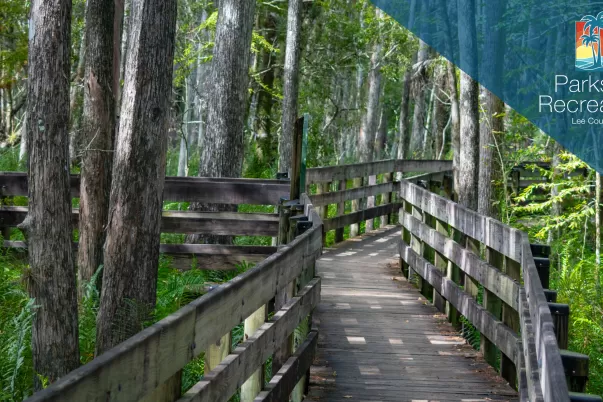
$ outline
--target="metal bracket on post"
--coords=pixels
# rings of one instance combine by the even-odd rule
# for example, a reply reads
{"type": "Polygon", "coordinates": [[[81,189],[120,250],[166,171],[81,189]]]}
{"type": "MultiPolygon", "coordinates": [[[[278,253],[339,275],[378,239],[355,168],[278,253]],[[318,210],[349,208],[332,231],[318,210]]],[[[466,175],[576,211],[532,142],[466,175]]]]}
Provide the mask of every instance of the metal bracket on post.
{"type": "Polygon", "coordinates": [[[277,180],[288,180],[289,178],[289,173],[287,172],[277,172],[276,177],[277,180]]]}

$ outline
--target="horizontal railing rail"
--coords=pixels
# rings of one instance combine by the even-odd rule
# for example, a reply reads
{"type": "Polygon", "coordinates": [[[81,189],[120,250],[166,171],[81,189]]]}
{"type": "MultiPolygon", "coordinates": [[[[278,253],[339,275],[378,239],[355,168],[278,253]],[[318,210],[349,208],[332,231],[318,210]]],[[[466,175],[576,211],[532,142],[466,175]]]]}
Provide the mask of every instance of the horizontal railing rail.
{"type": "Polygon", "coordinates": [[[284,363],[275,372],[267,387],[258,394],[256,400],[268,401],[285,400],[296,389],[303,388],[316,345],[316,330],[306,331],[299,348],[293,349],[290,339],[294,331],[303,320],[311,321],[308,317],[320,299],[320,279],[314,275],[315,262],[322,252],[322,222],[306,195],[302,195],[300,206],[303,214],[287,220],[288,243],[279,246],[278,250],[253,268],[211,291],[52,384],[47,388],[33,395],[27,401],[132,401],[137,400],[192,401],[227,401],[248,378],[265,363],[268,358],[278,352],[284,363]],[[184,366],[214,345],[240,323],[264,309],[275,296],[279,298],[273,317],[258,328],[233,351],[226,350],[226,356],[212,363],[210,353],[206,353],[206,372],[203,378],[184,394],[180,395],[180,377],[184,366]],[[289,353],[282,353],[282,345],[289,345],[289,353]]]}
{"type": "Polygon", "coordinates": [[[325,233],[335,229],[335,242],[343,241],[345,228],[349,226],[352,236],[358,233],[359,225],[364,221],[366,230],[371,230],[374,226],[374,220],[380,218],[380,225],[395,224],[392,218],[394,213],[398,211],[400,205],[395,199],[395,195],[399,190],[399,183],[395,181],[396,173],[421,172],[429,172],[426,174],[438,174],[452,169],[452,161],[430,160],[391,160],[362,163],[308,169],[306,181],[308,194],[313,184],[316,191],[310,195],[313,204],[318,207],[318,212],[323,219],[325,233]],[[337,205],[336,212],[329,213],[329,207],[332,203],[337,205]]]}
{"type": "MultiPolygon", "coordinates": [[[[169,176],[165,178],[163,201],[196,202],[211,204],[229,204],[278,205],[281,197],[289,193],[290,184],[288,180],[233,178],[210,178],[188,177],[175,177],[169,176]]],[[[0,197],[9,196],[28,196],[27,177],[26,173],[0,172],[0,197]]],[[[80,184],[79,175],[71,175],[71,195],[75,198],[79,198],[80,184]]]]}

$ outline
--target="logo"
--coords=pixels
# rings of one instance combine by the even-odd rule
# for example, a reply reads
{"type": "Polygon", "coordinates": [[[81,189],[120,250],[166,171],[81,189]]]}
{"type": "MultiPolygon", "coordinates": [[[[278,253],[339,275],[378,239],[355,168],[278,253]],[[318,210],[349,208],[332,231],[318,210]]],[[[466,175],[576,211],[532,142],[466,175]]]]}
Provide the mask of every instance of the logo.
{"type": "Polygon", "coordinates": [[[601,41],[603,34],[603,11],[594,16],[590,15],[583,16],[581,20],[576,22],[575,26],[576,36],[576,57],[575,66],[578,71],[603,71],[603,62],[601,45],[601,41]]]}

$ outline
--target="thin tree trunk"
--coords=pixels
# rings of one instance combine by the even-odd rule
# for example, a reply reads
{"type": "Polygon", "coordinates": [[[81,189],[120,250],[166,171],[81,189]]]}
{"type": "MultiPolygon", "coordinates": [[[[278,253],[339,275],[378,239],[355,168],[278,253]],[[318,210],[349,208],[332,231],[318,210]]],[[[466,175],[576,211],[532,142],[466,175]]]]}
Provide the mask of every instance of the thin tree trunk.
{"type": "MultiPolygon", "coordinates": [[[[366,112],[362,122],[359,139],[361,147],[360,162],[368,162],[372,161],[375,153],[375,142],[379,121],[379,105],[381,94],[381,73],[380,68],[382,47],[380,38],[377,38],[374,43],[372,52],[368,77],[368,98],[366,112]]],[[[367,208],[374,207],[375,199],[373,195],[367,198],[367,208]]],[[[373,231],[373,219],[366,220],[366,231],[373,231]]],[[[376,184],[376,176],[369,176],[368,181],[369,185],[376,184]]],[[[382,18],[382,11],[378,8],[375,15],[378,19],[382,18]]]]}
{"type": "Polygon", "coordinates": [[[448,127],[449,115],[447,112],[444,102],[445,98],[442,95],[446,88],[446,78],[445,69],[447,68],[439,63],[434,72],[434,84],[433,91],[434,97],[432,117],[432,123],[431,125],[434,138],[432,152],[434,159],[441,159],[441,155],[446,143],[446,131],[448,127]]]}
{"type": "Polygon", "coordinates": [[[479,95],[478,84],[472,77],[477,77],[477,62],[475,58],[477,45],[476,41],[475,12],[475,0],[459,0],[458,5],[459,31],[459,40],[463,45],[460,49],[461,62],[468,71],[461,71],[460,100],[460,160],[459,177],[457,190],[458,194],[458,203],[473,210],[477,210],[478,202],[477,194],[479,170],[479,112],[478,107],[479,95]]]}
{"type": "Polygon", "coordinates": [[[301,44],[301,30],[302,32],[301,16],[302,0],[289,0],[287,23],[286,49],[283,84],[283,99],[282,114],[281,135],[279,143],[279,172],[288,172],[291,167],[292,147],[296,118],[298,110],[299,74],[299,63],[301,44]]]}
{"type": "MultiPolygon", "coordinates": [[[[83,84],[85,68],[86,49],[85,30],[84,32],[84,36],[81,41],[78,56],[78,63],[76,69],[76,73],[70,91],[70,114],[71,128],[69,148],[70,154],[71,164],[76,163],[79,158],[79,154],[81,143],[81,138],[80,138],[83,98],[84,85],[83,84]]],[[[86,24],[85,17],[84,19],[84,24],[86,24]]],[[[86,8],[88,6],[86,2],[86,8]]]]}
{"type": "Polygon", "coordinates": [[[86,284],[102,263],[102,256],[108,212],[113,151],[114,126],[115,126],[113,90],[115,86],[113,73],[115,68],[114,57],[114,47],[119,47],[119,41],[114,42],[114,16],[116,12],[113,0],[88,0],[86,11],[86,28],[85,39],[87,51],[85,71],[85,81],[82,143],[79,225],[78,271],[80,297],[86,284]]]}
{"type": "Polygon", "coordinates": [[[46,377],[51,383],[79,366],[77,291],[72,246],[72,228],[69,165],[69,94],[71,19],[71,0],[59,0],[51,2],[33,0],[31,10],[28,67],[27,126],[28,134],[28,190],[29,204],[28,215],[20,227],[27,235],[30,270],[28,288],[38,307],[32,323],[32,351],[35,388],[42,388],[41,378],[46,377]]]}
{"type": "Polygon", "coordinates": [[[421,147],[423,140],[425,128],[426,112],[427,108],[426,97],[428,82],[425,64],[428,58],[429,48],[427,44],[420,40],[417,54],[416,71],[413,72],[413,84],[415,88],[414,107],[412,129],[410,140],[409,156],[413,155],[417,152],[422,152],[421,147]]]}
{"type": "Polygon", "coordinates": [[[103,283],[100,308],[97,320],[97,354],[100,354],[141,330],[155,304],[156,294],[163,189],[165,173],[167,139],[166,134],[169,122],[176,20],[176,0],[141,0],[132,4],[130,43],[127,55],[125,80],[119,129],[116,145],[104,261],[103,283]]]}

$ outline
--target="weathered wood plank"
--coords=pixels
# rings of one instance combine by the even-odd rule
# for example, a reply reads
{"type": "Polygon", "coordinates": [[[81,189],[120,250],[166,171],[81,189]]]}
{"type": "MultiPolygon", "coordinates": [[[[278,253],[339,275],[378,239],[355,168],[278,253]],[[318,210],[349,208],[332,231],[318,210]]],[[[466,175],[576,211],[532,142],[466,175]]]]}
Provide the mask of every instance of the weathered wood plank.
{"type": "MultiPolygon", "coordinates": [[[[250,213],[222,212],[164,211],[162,215],[161,230],[165,233],[182,233],[187,234],[200,233],[223,235],[275,236],[278,232],[278,214],[250,213]]],[[[0,207],[0,227],[15,227],[22,222],[27,214],[27,207],[0,207]]],[[[79,210],[73,209],[73,224],[76,228],[79,220],[79,210]]]]}
{"type": "MultiPolygon", "coordinates": [[[[187,270],[194,268],[202,270],[230,270],[235,269],[237,265],[243,262],[247,262],[256,263],[261,261],[277,251],[277,247],[267,246],[248,246],[226,245],[194,244],[160,244],[160,253],[164,254],[172,258],[172,264],[176,269],[187,270]],[[197,262],[193,268],[192,263],[195,258],[197,262]]],[[[4,241],[4,247],[10,248],[27,249],[27,243],[20,241],[4,241]]],[[[73,242],[74,250],[78,249],[78,242],[73,242]]]]}
{"type": "Polygon", "coordinates": [[[399,245],[399,250],[401,258],[409,264],[415,272],[428,282],[444,297],[483,334],[504,353],[508,356],[512,356],[514,361],[517,361],[520,350],[518,346],[520,339],[515,333],[484,308],[477,303],[475,299],[459,288],[460,287],[444,276],[442,272],[418,254],[400,238],[399,245]]]}
{"type": "Polygon", "coordinates": [[[369,219],[388,214],[397,210],[400,206],[400,204],[394,203],[379,206],[355,212],[337,217],[324,220],[324,230],[327,231],[335,229],[363,221],[369,219]]]}
{"type": "Polygon", "coordinates": [[[215,342],[253,312],[273,298],[276,292],[301,274],[309,259],[314,259],[320,254],[322,246],[322,231],[318,224],[250,270],[185,306],[173,314],[146,329],[85,365],[77,369],[27,400],[32,401],[131,401],[140,399],[171,377],[192,359],[207,349],[210,343],[215,342]]]}
{"type": "MultiPolygon", "coordinates": [[[[284,180],[230,178],[167,177],[166,177],[164,189],[164,201],[195,202],[229,204],[278,205],[280,197],[289,195],[290,181],[284,180]]],[[[0,196],[28,196],[27,177],[26,173],[0,172],[0,196]]],[[[80,182],[79,175],[71,175],[71,191],[72,197],[79,197],[80,182]]]]}
{"type": "Polygon", "coordinates": [[[355,188],[348,190],[331,192],[327,193],[311,195],[310,197],[314,206],[321,206],[331,204],[336,204],[351,200],[358,199],[394,191],[397,189],[396,183],[389,182],[380,184],[363,187],[355,188]]]}
{"type": "Polygon", "coordinates": [[[457,204],[407,181],[403,180],[400,184],[400,197],[429,214],[457,229],[464,234],[516,261],[521,261],[522,251],[522,232],[506,225],[494,219],[480,215],[475,212],[457,204]]]}
{"type": "Polygon", "coordinates": [[[425,242],[446,258],[451,261],[467,274],[479,281],[482,285],[504,301],[516,310],[518,309],[518,304],[519,284],[496,268],[479,258],[479,256],[462,247],[452,239],[437,231],[429,227],[419,220],[406,212],[402,212],[400,216],[400,223],[413,234],[425,242]]]}
{"type": "Polygon", "coordinates": [[[431,173],[438,172],[451,171],[453,167],[452,165],[452,161],[448,160],[396,160],[393,171],[398,172],[418,172],[431,173]]]}
{"type": "Polygon", "coordinates": [[[227,358],[182,396],[179,402],[212,402],[227,401],[250,375],[263,363],[267,360],[281,342],[289,336],[300,322],[307,316],[318,303],[320,299],[320,278],[314,278],[300,293],[289,301],[276,313],[271,321],[264,324],[251,336],[233,351],[227,358]]]}
{"type": "Polygon", "coordinates": [[[312,183],[327,182],[338,180],[349,179],[392,172],[440,172],[447,171],[452,169],[452,161],[430,160],[383,160],[372,162],[307,169],[307,180],[308,184],[312,183]]]}
{"type": "Polygon", "coordinates": [[[295,386],[306,372],[312,363],[318,340],[318,332],[312,330],[308,336],[291,358],[289,358],[278,372],[274,374],[271,380],[263,391],[256,397],[254,402],[277,402],[286,401],[295,386]]]}
{"type": "Polygon", "coordinates": [[[394,170],[394,160],[382,160],[380,161],[334,166],[314,168],[308,169],[306,179],[308,184],[357,178],[389,172],[394,170]]]}

